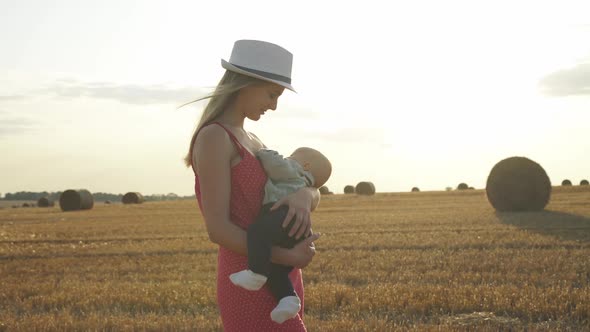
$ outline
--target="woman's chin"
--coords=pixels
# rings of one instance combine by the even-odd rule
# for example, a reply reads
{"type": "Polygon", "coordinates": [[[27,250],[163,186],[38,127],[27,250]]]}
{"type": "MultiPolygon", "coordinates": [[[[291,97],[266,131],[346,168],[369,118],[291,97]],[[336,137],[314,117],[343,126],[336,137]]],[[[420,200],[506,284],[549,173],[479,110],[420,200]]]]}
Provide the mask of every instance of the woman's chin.
{"type": "Polygon", "coordinates": [[[262,115],[263,114],[259,114],[259,115],[248,116],[248,120],[249,119],[253,121],[257,121],[261,119],[262,115]]]}

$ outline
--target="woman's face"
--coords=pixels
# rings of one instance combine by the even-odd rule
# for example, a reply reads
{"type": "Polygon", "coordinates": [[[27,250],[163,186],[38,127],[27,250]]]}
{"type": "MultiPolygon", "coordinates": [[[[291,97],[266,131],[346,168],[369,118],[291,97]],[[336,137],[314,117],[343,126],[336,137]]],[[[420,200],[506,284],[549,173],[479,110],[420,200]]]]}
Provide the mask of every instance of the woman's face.
{"type": "Polygon", "coordinates": [[[251,120],[257,121],[269,109],[274,111],[277,106],[278,99],[284,91],[284,88],[274,83],[265,83],[261,84],[258,84],[246,87],[241,90],[237,97],[236,103],[244,116],[251,120]]]}

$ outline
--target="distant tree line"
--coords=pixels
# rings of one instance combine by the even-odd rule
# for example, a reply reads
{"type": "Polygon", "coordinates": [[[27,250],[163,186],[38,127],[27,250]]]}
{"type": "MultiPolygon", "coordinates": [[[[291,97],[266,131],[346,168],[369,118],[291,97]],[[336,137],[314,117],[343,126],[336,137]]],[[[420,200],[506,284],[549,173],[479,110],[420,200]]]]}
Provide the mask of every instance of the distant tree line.
{"type": "MultiPolygon", "coordinates": [[[[2,200],[21,200],[36,201],[42,197],[46,197],[57,202],[63,191],[53,192],[46,192],[48,191],[38,192],[21,191],[14,193],[8,193],[4,194],[4,197],[0,196],[2,200]]],[[[195,196],[182,196],[172,193],[162,194],[143,195],[145,201],[158,201],[173,200],[195,198],[195,196]]],[[[115,194],[109,193],[97,192],[92,194],[95,201],[106,201],[119,202],[122,200],[123,194],[115,194]]]]}

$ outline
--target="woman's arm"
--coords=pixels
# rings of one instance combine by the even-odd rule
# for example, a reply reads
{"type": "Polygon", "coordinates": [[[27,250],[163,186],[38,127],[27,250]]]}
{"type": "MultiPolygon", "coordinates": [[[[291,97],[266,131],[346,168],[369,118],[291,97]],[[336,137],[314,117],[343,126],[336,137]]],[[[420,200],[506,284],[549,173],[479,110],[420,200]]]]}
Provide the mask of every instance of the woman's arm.
{"type": "Polygon", "coordinates": [[[321,237],[321,233],[314,233],[314,234],[295,245],[292,249],[287,249],[276,246],[272,246],[271,261],[274,263],[297,267],[298,268],[305,268],[311,261],[316,252],[314,242],[321,237]]]}
{"type": "Polygon", "coordinates": [[[227,133],[220,126],[207,126],[200,131],[195,142],[193,149],[194,162],[199,176],[201,195],[202,212],[210,240],[239,254],[246,255],[246,232],[230,221],[229,205],[231,192],[231,168],[230,164],[234,147],[227,133]]]}
{"type": "MultiPolygon", "coordinates": [[[[226,132],[220,126],[207,126],[200,131],[193,148],[193,161],[199,175],[201,194],[202,211],[205,221],[208,234],[211,241],[244,256],[247,255],[247,232],[230,221],[231,169],[231,158],[234,151],[234,146],[226,132]]],[[[294,249],[288,249],[273,247],[271,260],[276,263],[302,268],[308,265],[316,251],[312,242],[320,237],[317,235],[299,243],[294,249]]]]}

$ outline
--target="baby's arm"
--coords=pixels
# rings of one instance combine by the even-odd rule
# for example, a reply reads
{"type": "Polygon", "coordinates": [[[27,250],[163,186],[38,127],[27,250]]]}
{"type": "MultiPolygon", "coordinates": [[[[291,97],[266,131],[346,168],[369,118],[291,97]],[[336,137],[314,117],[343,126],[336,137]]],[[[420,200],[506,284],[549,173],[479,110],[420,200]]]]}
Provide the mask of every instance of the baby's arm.
{"type": "Polygon", "coordinates": [[[277,152],[273,150],[261,149],[257,154],[258,158],[260,161],[267,175],[271,180],[276,181],[285,181],[291,179],[298,178],[298,173],[297,169],[293,166],[294,161],[291,161],[285,158],[277,152]]]}

